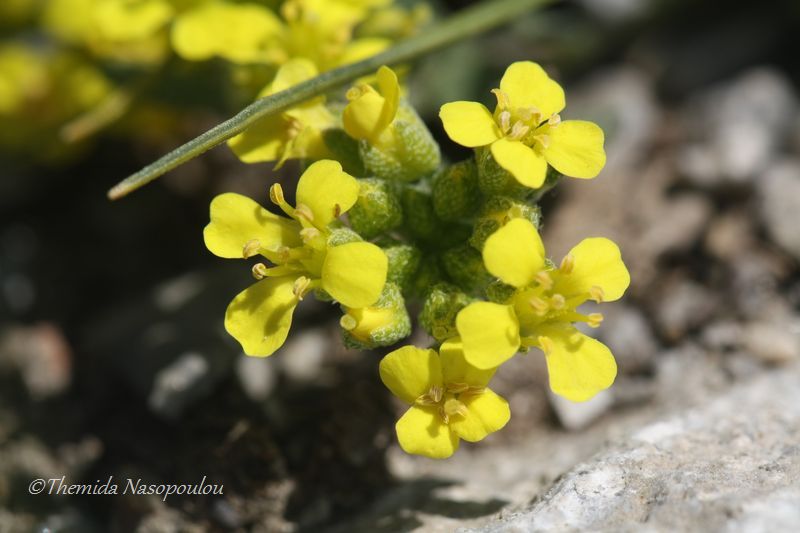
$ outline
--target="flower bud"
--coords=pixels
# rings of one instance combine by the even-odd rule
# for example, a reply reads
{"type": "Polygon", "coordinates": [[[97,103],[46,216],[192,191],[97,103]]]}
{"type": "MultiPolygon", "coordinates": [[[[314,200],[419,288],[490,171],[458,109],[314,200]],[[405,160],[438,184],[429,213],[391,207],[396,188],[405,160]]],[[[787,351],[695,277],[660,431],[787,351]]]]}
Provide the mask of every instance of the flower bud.
{"type": "Polygon", "coordinates": [[[419,316],[420,325],[433,337],[440,342],[458,334],[455,323],[458,312],[470,303],[470,298],[456,286],[446,283],[441,283],[434,286],[427,295],[424,301],[423,308],[419,316]]]}
{"type": "Polygon", "coordinates": [[[351,348],[366,349],[390,345],[410,335],[411,331],[411,323],[400,288],[396,284],[387,283],[378,301],[370,307],[360,308],[343,308],[345,313],[340,321],[343,331],[343,337],[345,345],[351,348]]]}
{"type": "Polygon", "coordinates": [[[445,270],[455,284],[469,294],[481,294],[485,288],[494,279],[484,267],[484,263],[480,252],[468,245],[462,245],[451,249],[442,254],[442,263],[445,270]]]}
{"type": "Polygon", "coordinates": [[[477,168],[473,160],[466,160],[447,167],[437,174],[433,180],[432,191],[433,204],[435,212],[442,220],[452,221],[472,216],[480,207],[480,190],[478,185],[477,168]]]}
{"type": "Polygon", "coordinates": [[[495,196],[488,199],[484,204],[475,222],[469,242],[475,249],[481,250],[487,238],[514,218],[522,218],[531,222],[535,227],[539,229],[541,218],[541,212],[539,207],[505,196],[495,196]]]}
{"type": "Polygon", "coordinates": [[[367,240],[395,228],[402,223],[402,210],[399,198],[392,189],[391,184],[376,178],[359,179],[359,191],[358,198],[355,204],[348,212],[349,220],[354,230],[367,240]]]}
{"type": "Polygon", "coordinates": [[[478,185],[485,196],[503,195],[521,198],[528,194],[532,190],[519,183],[513,175],[499,165],[494,159],[489,147],[481,147],[475,149],[475,156],[478,172],[478,185]]]}
{"type": "Polygon", "coordinates": [[[359,142],[347,135],[343,129],[335,128],[330,128],[322,131],[322,137],[326,146],[333,156],[333,158],[341,163],[344,171],[355,176],[363,176],[365,173],[364,166],[359,153],[359,142]]]}
{"type": "Polygon", "coordinates": [[[412,187],[406,187],[401,194],[402,209],[404,214],[404,224],[414,238],[427,241],[435,241],[439,235],[442,226],[442,222],[436,215],[434,211],[431,195],[416,188],[412,187]]]}
{"type": "Polygon", "coordinates": [[[441,160],[439,147],[422,120],[408,104],[401,102],[397,116],[388,129],[380,144],[373,144],[368,140],[360,140],[359,150],[366,172],[379,178],[393,181],[412,182],[431,174],[439,167],[441,160]]]}
{"type": "Polygon", "coordinates": [[[397,242],[393,242],[386,245],[381,246],[388,259],[389,263],[387,277],[387,282],[396,283],[404,292],[409,289],[416,273],[420,266],[421,256],[421,252],[415,247],[408,244],[397,242]]]}

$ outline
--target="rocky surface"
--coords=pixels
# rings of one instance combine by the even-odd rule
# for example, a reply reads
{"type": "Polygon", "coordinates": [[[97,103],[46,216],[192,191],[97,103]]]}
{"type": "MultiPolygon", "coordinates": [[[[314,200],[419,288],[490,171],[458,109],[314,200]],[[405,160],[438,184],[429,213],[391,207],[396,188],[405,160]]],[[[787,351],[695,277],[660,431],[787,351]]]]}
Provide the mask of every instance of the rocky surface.
{"type": "Polygon", "coordinates": [[[714,400],[681,413],[654,421],[607,445],[605,450],[562,475],[552,488],[524,509],[503,514],[480,527],[467,529],[486,533],[579,530],[604,531],[637,530],[642,527],[654,531],[745,531],[795,532],[800,522],[800,404],[800,367],[795,366],[761,376],[750,383],[737,386],[714,400]]]}

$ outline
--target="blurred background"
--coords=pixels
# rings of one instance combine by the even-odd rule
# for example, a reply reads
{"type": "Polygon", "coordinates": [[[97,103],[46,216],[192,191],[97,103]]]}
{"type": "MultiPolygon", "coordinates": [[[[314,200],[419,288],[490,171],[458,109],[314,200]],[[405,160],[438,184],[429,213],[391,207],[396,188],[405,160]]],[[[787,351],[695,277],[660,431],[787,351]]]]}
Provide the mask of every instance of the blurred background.
{"type": "MultiPolygon", "coordinates": [[[[493,388],[510,401],[513,419],[504,430],[442,462],[404,455],[396,446],[393,427],[399,410],[376,374],[380,354],[342,349],[336,310],[312,301],[303,302],[287,345],[269,359],[246,358],[223,330],[222,319],[228,300],[251,281],[246,264],[219,260],[206,251],[202,238],[210,201],[217,192],[238,191],[266,203],[269,183],[297,179],[297,165],[244,164],[221,146],[119,202],[109,202],[104,193],[116,182],[231,115],[252,100],[271,72],[233,67],[223,59],[191,62],[163,55],[157,42],[136,49],[72,41],[64,17],[45,0],[5,0],[0,8],[0,532],[173,531],[449,531],[462,526],[492,532],[514,523],[523,529],[600,529],[647,521],[657,530],[784,530],[799,525],[800,354],[800,63],[797,59],[800,7],[795,1],[588,0],[559,3],[492,32],[421,59],[409,74],[410,97],[452,161],[469,155],[446,138],[436,115],[440,104],[459,99],[492,103],[489,92],[512,60],[535,60],[566,87],[566,116],[597,121],[606,131],[608,164],[596,181],[568,180],[545,198],[543,240],[555,258],[586,236],[607,236],[619,243],[634,280],[626,298],[603,308],[606,319],[598,334],[617,356],[620,374],[614,387],[585,404],[573,404],[549,395],[544,362],[538,353],[517,357],[499,371],[493,388]],[[33,496],[26,489],[32,479],[64,476],[76,482],[140,477],[152,483],[224,483],[225,497],[33,496]]],[[[431,2],[436,19],[473,2],[431,2]]]]}

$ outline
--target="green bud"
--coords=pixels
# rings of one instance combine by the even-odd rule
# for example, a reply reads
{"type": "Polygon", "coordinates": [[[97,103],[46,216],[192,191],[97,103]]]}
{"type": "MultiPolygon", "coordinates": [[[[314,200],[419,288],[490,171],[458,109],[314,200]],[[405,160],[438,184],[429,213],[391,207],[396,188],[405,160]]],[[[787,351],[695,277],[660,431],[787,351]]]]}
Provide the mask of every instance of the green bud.
{"type": "Polygon", "coordinates": [[[410,287],[410,293],[419,298],[424,297],[428,292],[432,286],[443,281],[444,275],[438,256],[429,254],[422,257],[418,268],[412,280],[410,287]]]}
{"type": "Polygon", "coordinates": [[[453,281],[457,285],[469,294],[481,294],[485,288],[494,278],[486,271],[481,254],[473,248],[465,244],[448,250],[442,256],[442,263],[446,272],[453,281]]]}
{"type": "Polygon", "coordinates": [[[455,322],[458,312],[470,303],[470,298],[456,286],[446,283],[440,283],[431,288],[424,301],[423,308],[419,316],[420,325],[433,337],[440,342],[458,335],[455,322]]]}
{"type": "Polygon", "coordinates": [[[332,247],[353,242],[358,242],[363,240],[360,234],[338,221],[334,221],[329,227],[330,233],[327,241],[328,245],[332,247]]]}
{"type": "Polygon", "coordinates": [[[355,176],[361,176],[365,175],[365,169],[359,153],[359,143],[348,135],[343,129],[337,128],[330,128],[322,132],[323,141],[332,154],[334,159],[340,162],[345,172],[355,176]]]}
{"type": "Polygon", "coordinates": [[[540,228],[541,218],[541,209],[536,205],[532,205],[513,198],[501,196],[494,196],[486,200],[474,224],[472,235],[469,239],[469,243],[477,250],[481,250],[487,238],[509,221],[516,218],[522,218],[531,222],[536,228],[540,228]]]}
{"type": "Polygon", "coordinates": [[[401,102],[396,118],[389,127],[387,141],[378,146],[374,146],[364,139],[358,143],[360,155],[367,173],[376,177],[392,181],[413,182],[434,172],[439,166],[441,162],[439,147],[423,122],[412,108],[406,102],[401,102]]]}
{"type": "Polygon", "coordinates": [[[344,342],[347,347],[361,349],[370,349],[381,346],[389,346],[410,335],[411,331],[411,323],[400,288],[396,284],[387,283],[378,301],[370,307],[353,309],[342,307],[345,313],[340,321],[343,331],[344,342]]]}
{"type": "Polygon", "coordinates": [[[446,167],[433,178],[432,190],[433,204],[435,212],[442,220],[453,221],[474,215],[480,205],[480,190],[478,185],[477,168],[473,160],[466,160],[446,167]]]}
{"type": "Polygon", "coordinates": [[[348,212],[348,217],[353,229],[363,237],[369,239],[399,226],[402,222],[403,215],[399,198],[392,189],[391,184],[376,178],[359,179],[359,194],[356,203],[348,212]]]}
{"type": "Polygon", "coordinates": [[[505,284],[498,280],[493,280],[486,288],[486,295],[489,300],[495,303],[506,304],[516,292],[516,288],[510,285],[505,284]]]}
{"type": "Polygon", "coordinates": [[[441,229],[442,223],[435,213],[431,195],[414,187],[405,187],[401,194],[402,207],[404,215],[404,222],[405,226],[414,238],[429,241],[436,240],[441,229]]]}
{"type": "Polygon", "coordinates": [[[388,259],[388,266],[387,281],[398,285],[404,292],[409,289],[416,273],[419,268],[421,259],[421,252],[415,247],[411,245],[399,242],[395,242],[381,246],[388,259]]]}
{"type": "Polygon", "coordinates": [[[478,172],[478,185],[485,196],[503,195],[517,197],[524,197],[532,191],[518,182],[513,175],[499,165],[492,156],[490,148],[488,146],[475,148],[475,156],[478,172]]]}

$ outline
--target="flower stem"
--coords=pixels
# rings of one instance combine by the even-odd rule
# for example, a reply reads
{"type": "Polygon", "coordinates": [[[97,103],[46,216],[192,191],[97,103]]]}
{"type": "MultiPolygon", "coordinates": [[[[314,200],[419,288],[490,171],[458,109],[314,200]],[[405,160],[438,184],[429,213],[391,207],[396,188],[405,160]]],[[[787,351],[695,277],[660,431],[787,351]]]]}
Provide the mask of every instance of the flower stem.
{"type": "Polygon", "coordinates": [[[288,89],[257,100],[232,117],[169,153],[120,182],[108,192],[108,197],[114,201],[154,180],[162,175],[240,133],[257,121],[267,116],[287,109],[310,98],[373,72],[382,65],[391,65],[407,61],[492,28],[511,20],[532,9],[549,3],[554,0],[485,0],[481,4],[461,11],[455,15],[411,38],[401,42],[387,51],[358,62],[325,72],[314,78],[296,85],[288,89]]]}

